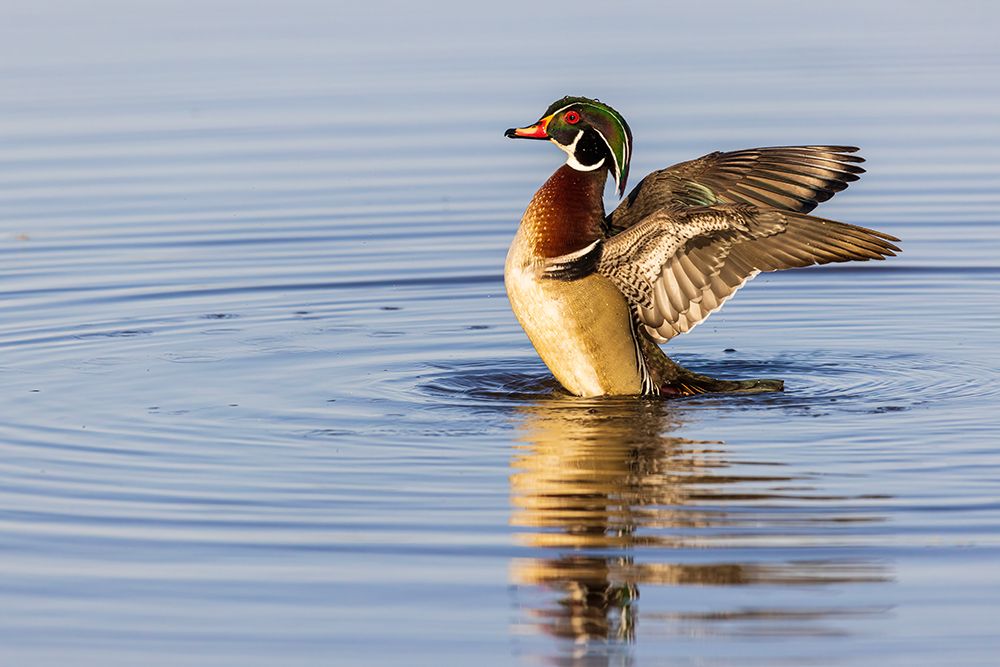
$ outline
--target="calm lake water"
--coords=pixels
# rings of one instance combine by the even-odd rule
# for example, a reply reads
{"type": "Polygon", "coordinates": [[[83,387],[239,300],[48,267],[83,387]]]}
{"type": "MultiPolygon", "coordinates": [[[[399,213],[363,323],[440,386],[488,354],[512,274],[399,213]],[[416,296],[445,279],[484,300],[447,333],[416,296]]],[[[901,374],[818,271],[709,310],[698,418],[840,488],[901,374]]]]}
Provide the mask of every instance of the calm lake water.
{"type": "Polygon", "coordinates": [[[986,3],[843,3],[813,10],[793,3],[621,10],[607,4],[470,6],[314,3],[4,3],[0,18],[0,663],[6,665],[837,665],[995,665],[1000,653],[1000,242],[1000,10],[986,3]],[[843,143],[862,146],[869,173],[819,212],[900,236],[905,253],[888,262],[762,275],[705,325],[668,345],[680,362],[716,375],[785,378],[784,394],[674,401],[578,400],[560,394],[509,310],[501,278],[505,251],[529,197],[563,158],[551,145],[504,140],[504,128],[529,122],[563,94],[597,96],[623,111],[636,135],[633,182],[653,169],[714,150],[778,144],[843,143]]]}

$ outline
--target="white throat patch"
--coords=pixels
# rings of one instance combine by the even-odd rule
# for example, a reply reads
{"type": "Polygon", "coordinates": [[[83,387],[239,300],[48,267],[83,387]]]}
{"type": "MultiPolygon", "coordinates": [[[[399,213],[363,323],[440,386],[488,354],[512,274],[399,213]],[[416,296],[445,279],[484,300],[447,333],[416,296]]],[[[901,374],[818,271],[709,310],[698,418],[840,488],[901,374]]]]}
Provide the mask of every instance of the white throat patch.
{"type": "Polygon", "coordinates": [[[553,139],[550,140],[562,150],[567,153],[567,159],[566,164],[575,170],[586,172],[593,171],[604,165],[605,158],[592,165],[584,165],[577,160],[575,156],[575,149],[584,132],[583,130],[579,130],[572,143],[567,146],[561,144],[553,139]]]}

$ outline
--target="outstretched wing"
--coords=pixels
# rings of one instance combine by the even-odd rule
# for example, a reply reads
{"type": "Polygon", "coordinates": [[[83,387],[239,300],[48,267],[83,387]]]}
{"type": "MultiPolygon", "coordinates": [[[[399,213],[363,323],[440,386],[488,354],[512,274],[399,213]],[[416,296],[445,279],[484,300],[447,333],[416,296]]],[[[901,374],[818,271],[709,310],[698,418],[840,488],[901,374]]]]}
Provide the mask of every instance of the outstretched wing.
{"type": "Polygon", "coordinates": [[[710,206],[718,204],[744,203],[806,214],[857,179],[865,170],[856,164],[865,161],[860,156],[852,155],[859,149],[847,146],[790,146],[748,149],[730,152],[716,152],[654,172],[645,177],[606,219],[611,234],[626,229],[660,209],[675,206],[710,206]]]}
{"type": "Polygon", "coordinates": [[[651,337],[658,342],[663,342],[696,326],[722,305],[735,291],[760,272],[855,260],[881,260],[900,250],[892,242],[897,238],[873,230],[797,213],[739,204],[692,208],[674,207],[658,211],[618,235],[604,241],[596,271],[612,280],[632,305],[651,337]]]}

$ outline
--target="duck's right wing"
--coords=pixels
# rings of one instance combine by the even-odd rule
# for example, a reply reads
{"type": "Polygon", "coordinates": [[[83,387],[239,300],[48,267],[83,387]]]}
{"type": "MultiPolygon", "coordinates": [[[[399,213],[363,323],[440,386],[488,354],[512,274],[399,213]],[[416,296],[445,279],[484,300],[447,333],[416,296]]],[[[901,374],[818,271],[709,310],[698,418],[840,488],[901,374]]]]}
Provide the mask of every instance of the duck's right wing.
{"type": "Polygon", "coordinates": [[[864,159],[854,154],[858,149],[850,146],[788,146],[757,148],[728,152],[716,152],[651,173],[642,180],[606,219],[611,234],[626,229],[660,209],[673,206],[707,206],[743,203],[806,214],[857,179],[865,170],[858,165],[864,159]]]}
{"type": "Polygon", "coordinates": [[[650,336],[658,342],[663,342],[696,326],[716,310],[734,293],[759,272],[854,260],[883,259],[900,251],[892,242],[898,239],[874,230],[791,212],[785,212],[742,204],[695,208],[677,207],[659,210],[628,229],[604,241],[596,262],[596,270],[613,281],[633,307],[650,336]]]}

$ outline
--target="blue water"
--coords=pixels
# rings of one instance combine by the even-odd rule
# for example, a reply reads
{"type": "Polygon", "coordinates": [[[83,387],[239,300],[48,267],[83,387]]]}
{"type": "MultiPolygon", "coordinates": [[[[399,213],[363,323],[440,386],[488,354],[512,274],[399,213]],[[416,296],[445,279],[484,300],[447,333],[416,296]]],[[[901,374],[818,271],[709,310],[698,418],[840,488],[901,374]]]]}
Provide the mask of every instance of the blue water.
{"type": "Polygon", "coordinates": [[[0,665],[830,665],[992,665],[1000,648],[995,618],[1000,607],[1000,357],[996,350],[1000,302],[1000,53],[994,34],[1000,11],[985,3],[844,3],[816,9],[792,3],[641,8],[592,3],[415,6],[397,3],[10,3],[0,9],[0,615],[0,665]],[[686,366],[726,377],[782,377],[784,394],[674,401],[577,400],[560,394],[509,310],[500,274],[507,247],[528,199],[563,157],[546,144],[504,140],[503,129],[530,122],[565,93],[601,97],[627,116],[636,139],[632,177],[718,149],[809,143],[859,144],[869,172],[819,212],[902,237],[903,254],[891,261],[761,275],[697,331],[670,342],[668,351],[686,366]]]}

